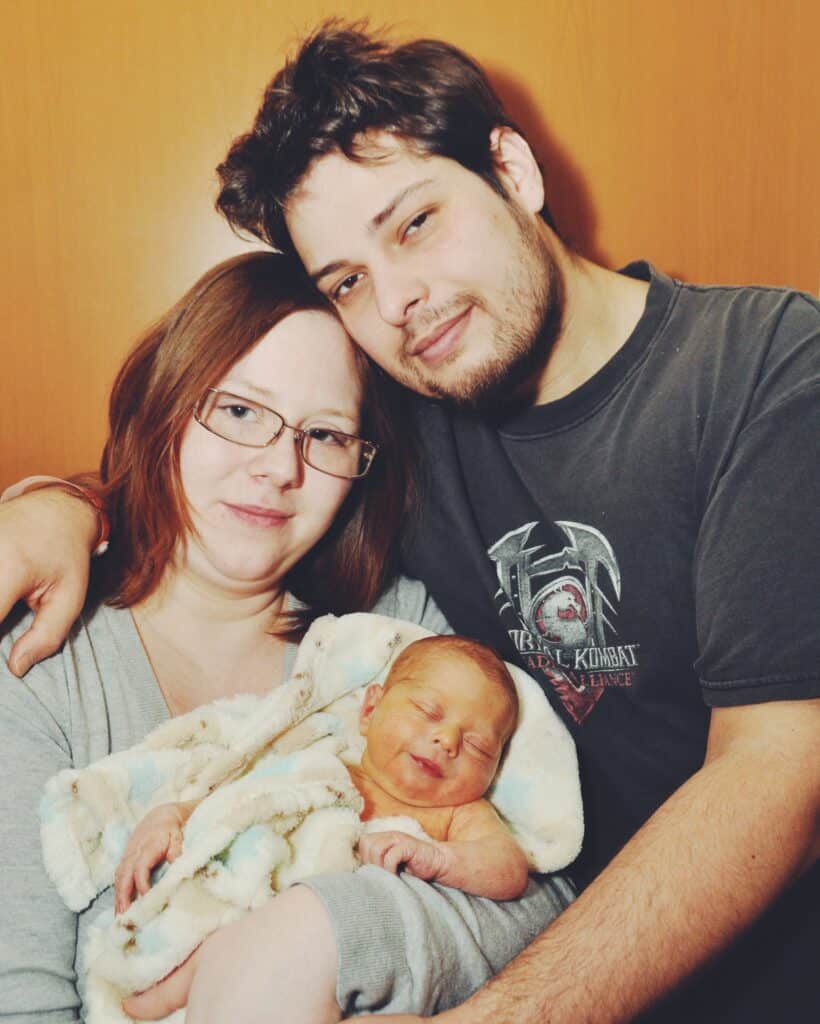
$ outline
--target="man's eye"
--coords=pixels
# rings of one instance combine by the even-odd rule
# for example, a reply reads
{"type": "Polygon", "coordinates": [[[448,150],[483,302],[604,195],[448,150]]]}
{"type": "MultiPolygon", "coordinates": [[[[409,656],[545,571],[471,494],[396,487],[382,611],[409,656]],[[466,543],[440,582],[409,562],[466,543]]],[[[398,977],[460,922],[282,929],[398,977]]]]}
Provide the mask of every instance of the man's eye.
{"type": "Polygon", "coordinates": [[[355,286],[361,277],[361,274],[357,273],[349,275],[340,282],[336,287],[332,289],[331,295],[332,301],[339,301],[345,298],[355,286]]]}
{"type": "Polygon", "coordinates": [[[424,211],[413,218],[408,225],[404,233],[405,238],[413,235],[424,226],[430,215],[430,211],[424,211]]]}

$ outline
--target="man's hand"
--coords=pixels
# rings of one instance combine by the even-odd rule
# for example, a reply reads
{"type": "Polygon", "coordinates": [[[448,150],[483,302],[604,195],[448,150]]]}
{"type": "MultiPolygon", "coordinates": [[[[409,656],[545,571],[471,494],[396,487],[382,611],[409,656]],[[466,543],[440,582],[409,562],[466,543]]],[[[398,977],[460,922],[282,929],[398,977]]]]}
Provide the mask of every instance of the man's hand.
{"type": "MultiPolygon", "coordinates": [[[[713,710],[706,758],[703,767],[666,801],[574,903],[501,972],[463,1004],[431,1019],[443,1024],[531,1024],[549,1019],[554,1024],[612,1024],[630,1021],[699,966],[728,946],[820,853],[817,823],[820,818],[820,765],[816,755],[820,724],[820,699],[725,708],[713,710]]],[[[375,1017],[379,1024],[415,1024],[417,1017],[375,1017]]]]}
{"type": "Polygon", "coordinates": [[[347,1024],[363,1024],[363,1022],[378,1022],[378,1024],[419,1024],[423,1019],[444,1021],[444,1016],[438,1016],[434,1018],[423,1018],[413,1015],[401,1014],[399,1015],[375,1016],[358,1017],[349,1019],[347,1024]]]}
{"type": "Polygon", "coordinates": [[[4,619],[17,601],[24,600],[35,613],[33,624],[14,644],[9,659],[9,669],[20,678],[34,663],[57,651],[82,608],[88,584],[90,552],[98,533],[98,519],[95,509],[82,500],[54,487],[26,494],[0,505],[0,622],[4,619]]]}
{"type": "Polygon", "coordinates": [[[363,864],[375,864],[394,874],[403,866],[408,873],[427,881],[434,881],[441,877],[447,866],[446,850],[438,844],[421,840],[401,831],[386,831],[366,834],[361,837],[358,844],[359,856],[363,864]]]}

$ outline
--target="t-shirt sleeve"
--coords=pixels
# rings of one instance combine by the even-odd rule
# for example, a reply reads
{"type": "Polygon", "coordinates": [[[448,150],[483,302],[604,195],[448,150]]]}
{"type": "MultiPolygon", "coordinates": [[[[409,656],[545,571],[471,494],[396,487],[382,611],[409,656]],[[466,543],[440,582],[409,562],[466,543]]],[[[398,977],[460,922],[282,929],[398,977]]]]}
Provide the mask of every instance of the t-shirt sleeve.
{"type": "Polygon", "coordinates": [[[405,576],[400,576],[385,592],[371,609],[373,613],[390,616],[419,624],[435,633],[444,634],[453,634],[452,628],[423,583],[418,580],[405,576]]]}
{"type": "Polygon", "coordinates": [[[818,581],[820,577],[820,462],[817,454],[820,435],[820,389],[816,377],[784,388],[774,402],[760,402],[755,415],[744,426],[708,503],[695,550],[694,575],[699,655],[696,665],[707,704],[714,707],[820,696],[820,630],[818,626],[818,581]]]}
{"type": "Polygon", "coordinates": [[[57,771],[71,766],[71,753],[63,722],[59,722],[48,698],[55,693],[55,678],[47,669],[34,666],[23,681],[14,678],[5,666],[11,643],[8,636],[0,646],[0,747],[3,759],[3,778],[0,787],[0,876],[3,880],[2,910],[0,914],[0,1020],[20,1024],[78,1022],[80,1003],[75,974],[77,916],[63,904],[45,870],[41,853],[38,807],[46,780],[57,771]]]}

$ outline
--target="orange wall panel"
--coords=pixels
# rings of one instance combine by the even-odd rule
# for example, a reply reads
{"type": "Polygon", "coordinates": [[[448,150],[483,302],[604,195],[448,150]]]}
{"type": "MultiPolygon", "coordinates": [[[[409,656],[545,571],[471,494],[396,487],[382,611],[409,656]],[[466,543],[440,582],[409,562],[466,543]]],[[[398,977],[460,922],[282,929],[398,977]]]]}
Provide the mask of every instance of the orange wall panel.
{"type": "Polygon", "coordinates": [[[582,251],[614,266],[641,255],[692,281],[788,283],[816,293],[820,279],[820,205],[816,199],[820,157],[820,80],[816,68],[820,8],[807,0],[513,0],[505,4],[465,0],[333,4],[307,1],[298,5],[268,0],[0,0],[0,120],[0,275],[2,279],[2,373],[0,377],[0,487],[28,471],[70,472],[96,464],[105,429],[105,401],[115,369],[137,333],[211,263],[243,247],[213,211],[216,167],[232,137],[248,127],[264,84],[302,31],[327,14],[370,15],[376,23],[397,23],[401,35],[435,35],[460,44],[482,61],[543,158],[551,201],[563,230],[582,251]]]}

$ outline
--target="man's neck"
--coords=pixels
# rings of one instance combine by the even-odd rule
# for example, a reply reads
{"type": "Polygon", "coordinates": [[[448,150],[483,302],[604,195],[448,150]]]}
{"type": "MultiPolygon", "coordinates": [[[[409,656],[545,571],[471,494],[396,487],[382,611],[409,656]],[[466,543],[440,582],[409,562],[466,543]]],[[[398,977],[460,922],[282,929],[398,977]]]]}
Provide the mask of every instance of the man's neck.
{"type": "Polygon", "coordinates": [[[565,397],[589,380],[620,350],[632,333],[645,309],[648,284],[606,269],[570,252],[553,237],[547,241],[562,275],[564,292],[564,314],[560,333],[536,381],[534,404],[544,404],[565,397]]]}

